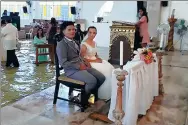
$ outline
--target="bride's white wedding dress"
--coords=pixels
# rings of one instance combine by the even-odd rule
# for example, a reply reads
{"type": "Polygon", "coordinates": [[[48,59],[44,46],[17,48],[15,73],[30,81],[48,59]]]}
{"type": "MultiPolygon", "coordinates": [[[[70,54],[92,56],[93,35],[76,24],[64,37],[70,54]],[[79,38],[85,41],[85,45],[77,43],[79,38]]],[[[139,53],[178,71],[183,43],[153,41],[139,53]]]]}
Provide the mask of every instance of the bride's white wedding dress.
{"type": "MultiPolygon", "coordinates": [[[[111,98],[111,85],[112,71],[114,68],[110,63],[105,60],[102,60],[102,63],[91,63],[92,68],[94,68],[103,74],[106,78],[105,82],[102,84],[98,91],[98,95],[99,99],[103,99],[107,100],[111,98]]],[[[85,42],[81,43],[84,44],[87,48],[86,56],[85,57],[86,59],[95,60],[96,58],[97,50],[96,46],[94,47],[91,46],[85,42]]]]}

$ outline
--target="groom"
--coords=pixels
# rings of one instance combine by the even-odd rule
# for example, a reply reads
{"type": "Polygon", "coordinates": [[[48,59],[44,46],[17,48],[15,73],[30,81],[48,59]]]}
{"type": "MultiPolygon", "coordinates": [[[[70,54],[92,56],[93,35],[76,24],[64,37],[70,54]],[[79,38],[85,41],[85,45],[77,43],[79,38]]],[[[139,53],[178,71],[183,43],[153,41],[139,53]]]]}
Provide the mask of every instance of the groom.
{"type": "Polygon", "coordinates": [[[72,22],[63,22],[63,23],[61,26],[61,33],[63,33],[64,37],[61,41],[57,43],[56,52],[57,50],[57,55],[59,60],[59,64],[64,68],[65,74],[67,77],[84,82],[85,84],[85,91],[86,93],[84,98],[84,102],[82,102],[86,105],[88,105],[88,100],[90,96],[91,93],[93,93],[97,95],[98,91],[98,88],[102,85],[105,80],[105,76],[101,73],[95,69],[91,67],[88,63],[86,63],[80,55],[80,49],[78,45],[73,39],[75,36],[75,30],[74,23],[72,22]]]}

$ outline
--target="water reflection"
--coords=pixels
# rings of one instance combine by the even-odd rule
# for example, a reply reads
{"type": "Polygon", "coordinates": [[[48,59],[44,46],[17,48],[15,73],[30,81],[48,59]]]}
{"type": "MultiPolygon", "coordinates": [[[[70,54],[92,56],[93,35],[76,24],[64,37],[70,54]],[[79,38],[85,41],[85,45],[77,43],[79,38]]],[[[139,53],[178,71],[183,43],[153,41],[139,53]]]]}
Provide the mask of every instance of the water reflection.
{"type": "Polygon", "coordinates": [[[53,85],[54,85],[55,79],[55,67],[49,64],[41,64],[38,66],[34,65],[35,59],[35,53],[31,41],[21,41],[22,45],[21,46],[21,50],[16,53],[18,57],[18,59],[20,63],[20,67],[18,68],[14,68],[10,69],[5,67],[5,63],[2,64],[2,76],[3,74],[1,86],[2,98],[1,105],[4,106],[17,100],[23,97],[36,92],[47,88],[53,85]]]}

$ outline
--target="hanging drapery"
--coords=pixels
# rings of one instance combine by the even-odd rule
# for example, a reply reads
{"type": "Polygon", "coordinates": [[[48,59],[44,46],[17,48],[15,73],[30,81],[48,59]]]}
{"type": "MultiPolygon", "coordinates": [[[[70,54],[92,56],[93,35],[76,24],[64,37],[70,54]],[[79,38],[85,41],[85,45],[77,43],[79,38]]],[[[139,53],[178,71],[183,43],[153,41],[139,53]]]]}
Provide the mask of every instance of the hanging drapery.
{"type": "Polygon", "coordinates": [[[57,6],[54,6],[53,9],[53,17],[57,17],[57,12],[58,14],[57,10],[57,6]]]}
{"type": "Polygon", "coordinates": [[[57,7],[57,17],[60,17],[61,15],[61,6],[59,4],[57,7]]]}
{"type": "Polygon", "coordinates": [[[19,12],[17,10],[17,6],[14,6],[13,8],[13,12],[19,12]]]}
{"type": "Polygon", "coordinates": [[[68,15],[69,19],[72,19],[71,8],[70,6],[68,11],[69,17],[68,15]]]}
{"type": "MultiPolygon", "coordinates": [[[[51,14],[50,12],[53,11],[51,9],[51,5],[47,5],[47,17],[51,17],[50,13],[51,14]]],[[[47,19],[47,18],[46,17],[46,19],[47,19]]]]}
{"type": "Polygon", "coordinates": [[[68,20],[69,16],[69,7],[66,5],[62,5],[61,8],[61,18],[64,20],[68,20]]]}
{"type": "Polygon", "coordinates": [[[43,10],[42,14],[43,12],[43,17],[46,17],[47,15],[47,10],[46,5],[43,5],[43,10]]]}

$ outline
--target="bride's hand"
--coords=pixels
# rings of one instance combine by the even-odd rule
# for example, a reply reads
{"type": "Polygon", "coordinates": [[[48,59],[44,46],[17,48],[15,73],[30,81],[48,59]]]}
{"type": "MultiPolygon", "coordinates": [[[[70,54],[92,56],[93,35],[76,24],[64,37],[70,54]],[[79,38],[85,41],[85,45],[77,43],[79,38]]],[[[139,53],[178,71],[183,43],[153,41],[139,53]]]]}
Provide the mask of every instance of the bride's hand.
{"type": "Polygon", "coordinates": [[[89,67],[87,68],[91,68],[91,66],[90,62],[86,59],[84,59],[85,64],[89,67]]]}
{"type": "Polygon", "coordinates": [[[102,63],[102,59],[101,58],[97,58],[96,61],[98,63],[102,63]]]}

